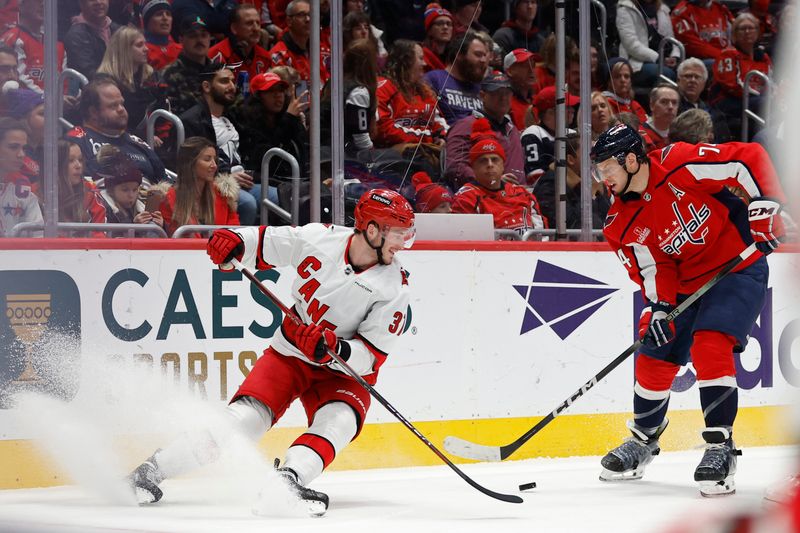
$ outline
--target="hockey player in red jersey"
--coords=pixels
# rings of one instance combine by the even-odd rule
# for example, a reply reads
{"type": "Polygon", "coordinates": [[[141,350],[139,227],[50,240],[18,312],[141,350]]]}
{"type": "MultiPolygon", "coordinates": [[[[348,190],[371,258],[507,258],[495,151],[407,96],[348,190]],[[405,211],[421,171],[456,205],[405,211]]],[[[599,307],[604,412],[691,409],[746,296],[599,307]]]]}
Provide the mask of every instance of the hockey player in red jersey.
{"type": "MultiPolygon", "coordinates": [[[[412,208],[398,192],[378,188],[363,194],[355,209],[355,228],[310,224],[300,227],[253,227],[215,230],[208,242],[207,251],[213,263],[223,266],[236,257],[245,267],[262,270],[278,266],[289,266],[298,273],[292,285],[293,310],[303,323],[298,326],[288,315],[226,409],[236,430],[255,441],[278,421],[292,402],[299,397],[307,415],[310,428],[288,448],[283,466],[277,470],[313,515],[323,515],[328,507],[328,495],[306,488],[360,432],[370,404],[370,394],[335,363],[325,348],[332,350],[371,385],[377,381],[378,372],[404,328],[409,302],[408,276],[394,256],[414,243],[414,216],[412,208]]],[[[157,502],[162,496],[161,481],[216,459],[226,441],[211,431],[201,437],[184,438],[157,452],[131,474],[130,480],[141,503],[157,502]]]]}
{"type": "Polygon", "coordinates": [[[702,435],[707,447],[694,475],[704,496],[733,493],[736,458],[738,454],[731,434],[739,405],[733,352],[742,351],[765,301],[769,269],[764,256],[775,249],[784,230],[779,213],[785,198],[766,152],[757,144],[733,143],[718,145],[676,143],[646,155],[640,136],[627,125],[618,125],[602,133],[591,152],[596,176],[604,181],[616,198],[605,221],[604,235],[633,280],[640,285],[645,304],[637,329],[643,344],[635,363],[634,417],[628,424],[633,436],[602,458],[602,481],[640,479],[646,467],[660,451],[658,439],[669,423],[666,417],[671,385],[680,367],[691,359],[695,367],[705,425],[702,435]],[[695,291],[753,242],[762,254],[753,254],[672,322],[664,320],[674,307],[695,291]],[[749,206],[726,187],[741,187],[750,198],[749,206]]]}

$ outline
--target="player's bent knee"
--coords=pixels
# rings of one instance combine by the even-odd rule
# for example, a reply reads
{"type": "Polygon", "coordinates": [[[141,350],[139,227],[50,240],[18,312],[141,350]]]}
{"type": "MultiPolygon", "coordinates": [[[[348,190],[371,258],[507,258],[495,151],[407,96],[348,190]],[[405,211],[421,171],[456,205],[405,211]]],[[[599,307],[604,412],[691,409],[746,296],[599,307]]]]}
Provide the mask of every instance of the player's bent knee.
{"type": "Polygon", "coordinates": [[[352,407],[345,403],[336,401],[326,404],[319,409],[318,408],[308,432],[325,437],[333,446],[338,454],[355,436],[358,430],[358,419],[352,407]]]}
{"type": "Polygon", "coordinates": [[[695,331],[691,352],[692,359],[697,373],[698,382],[708,381],[730,376],[735,376],[735,366],[733,354],[733,349],[736,343],[736,338],[721,332],[708,330],[695,331]]]}
{"type": "Polygon", "coordinates": [[[236,428],[245,436],[254,441],[260,439],[264,432],[268,430],[272,424],[273,416],[270,408],[265,405],[260,401],[250,396],[243,396],[227,406],[226,412],[231,419],[236,428]]]}
{"type": "Polygon", "coordinates": [[[676,375],[680,367],[675,363],[663,361],[640,353],[636,361],[635,368],[635,375],[638,385],[643,388],[650,391],[662,391],[669,390],[676,375]]]}

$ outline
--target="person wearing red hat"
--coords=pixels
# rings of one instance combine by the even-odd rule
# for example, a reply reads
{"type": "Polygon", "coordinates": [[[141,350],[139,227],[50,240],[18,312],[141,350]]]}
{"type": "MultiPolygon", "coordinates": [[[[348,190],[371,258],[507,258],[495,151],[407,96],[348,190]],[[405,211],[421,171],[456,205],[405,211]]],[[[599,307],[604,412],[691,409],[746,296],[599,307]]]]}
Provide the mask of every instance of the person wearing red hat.
{"type": "Polygon", "coordinates": [[[525,48],[518,48],[509,53],[504,57],[503,66],[511,85],[512,94],[510,115],[513,123],[520,131],[525,130],[525,116],[532,103],[533,93],[533,87],[536,82],[536,55],[525,48]]]}
{"type": "Polygon", "coordinates": [[[432,3],[427,6],[425,13],[425,30],[426,36],[423,42],[423,50],[425,65],[425,72],[446,68],[446,61],[445,52],[447,45],[453,37],[453,18],[451,13],[436,3],[432,3]]]}
{"type": "Polygon", "coordinates": [[[444,186],[432,182],[431,177],[425,172],[421,171],[416,173],[412,177],[412,183],[415,189],[415,210],[419,213],[452,213],[453,196],[444,186]]]}
{"type": "Polygon", "coordinates": [[[522,233],[527,230],[547,227],[547,221],[542,216],[536,197],[524,187],[503,179],[505,152],[487,120],[483,118],[475,121],[471,138],[473,142],[469,155],[470,163],[475,176],[475,181],[467,183],[456,193],[452,209],[453,213],[492,213],[495,229],[513,229],[522,233]]]}
{"type": "MultiPolygon", "coordinates": [[[[548,168],[554,160],[556,119],[555,115],[556,97],[556,89],[553,85],[538,91],[533,101],[532,110],[537,124],[531,125],[523,131],[521,138],[522,145],[525,153],[525,170],[528,184],[533,185],[536,181],[548,168]]],[[[566,123],[570,124],[574,121],[575,109],[580,103],[580,98],[565,92],[566,116],[566,123]]]]}
{"type": "Polygon", "coordinates": [[[505,53],[521,48],[534,52],[538,52],[544,41],[544,37],[535,25],[536,16],[538,11],[538,0],[514,0],[512,4],[512,18],[504,22],[502,26],[493,35],[494,41],[501,46],[505,53]]]}

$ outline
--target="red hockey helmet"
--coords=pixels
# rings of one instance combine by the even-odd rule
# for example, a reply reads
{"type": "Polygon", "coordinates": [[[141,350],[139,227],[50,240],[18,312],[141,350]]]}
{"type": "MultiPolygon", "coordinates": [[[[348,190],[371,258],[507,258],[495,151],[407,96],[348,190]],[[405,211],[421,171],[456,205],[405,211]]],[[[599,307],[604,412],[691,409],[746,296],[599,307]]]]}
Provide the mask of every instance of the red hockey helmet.
{"type": "Polygon", "coordinates": [[[370,223],[375,223],[382,232],[393,230],[403,232],[405,247],[410,247],[415,236],[414,221],[414,212],[410,204],[402,195],[395,191],[387,189],[373,189],[365,192],[359,200],[354,210],[355,228],[363,232],[367,229],[370,223]]]}

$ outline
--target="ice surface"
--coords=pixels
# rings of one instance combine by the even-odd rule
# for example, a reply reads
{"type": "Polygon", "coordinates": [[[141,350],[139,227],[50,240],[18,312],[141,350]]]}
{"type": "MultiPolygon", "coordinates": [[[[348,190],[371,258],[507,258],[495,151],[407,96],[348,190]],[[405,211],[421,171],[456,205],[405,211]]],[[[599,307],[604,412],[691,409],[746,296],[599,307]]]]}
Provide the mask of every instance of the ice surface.
{"type": "Polygon", "coordinates": [[[764,489],[795,470],[797,455],[794,447],[745,448],[736,477],[737,494],[725,498],[701,499],[691,477],[702,450],[662,453],[649,467],[642,481],[615,483],[599,482],[599,457],[543,459],[463,466],[464,470],[478,482],[497,491],[515,493],[519,484],[536,481],[539,487],[523,494],[524,504],[500,503],[473,490],[445,466],[324,473],[312,486],[329,494],[332,504],[326,516],[318,519],[278,516],[283,510],[277,508],[273,517],[254,516],[252,510],[257,495],[243,499],[235,476],[225,474],[221,467],[206,469],[191,478],[164,481],[164,499],[154,506],[138,507],[108,505],[80,487],[69,487],[0,491],[0,531],[51,532],[145,531],[150,532],[297,532],[312,531],[337,532],[372,531],[405,533],[434,531],[475,532],[638,532],[661,531],[677,521],[692,521],[711,514],[760,508],[764,489]]]}

